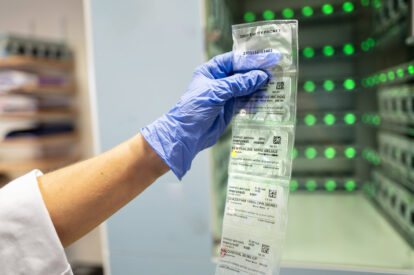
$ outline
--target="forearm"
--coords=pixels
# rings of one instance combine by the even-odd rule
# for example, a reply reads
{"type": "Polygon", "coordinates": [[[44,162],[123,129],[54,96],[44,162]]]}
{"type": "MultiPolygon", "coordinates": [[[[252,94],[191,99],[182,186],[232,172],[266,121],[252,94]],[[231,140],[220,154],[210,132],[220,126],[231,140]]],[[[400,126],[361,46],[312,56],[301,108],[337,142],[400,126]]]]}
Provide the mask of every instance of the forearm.
{"type": "Polygon", "coordinates": [[[67,246],[78,239],[97,226],[138,195],[160,176],[170,169],[145,140],[141,135],[137,135],[109,151],[90,159],[39,177],[38,182],[44,201],[63,246],[67,246]]]}

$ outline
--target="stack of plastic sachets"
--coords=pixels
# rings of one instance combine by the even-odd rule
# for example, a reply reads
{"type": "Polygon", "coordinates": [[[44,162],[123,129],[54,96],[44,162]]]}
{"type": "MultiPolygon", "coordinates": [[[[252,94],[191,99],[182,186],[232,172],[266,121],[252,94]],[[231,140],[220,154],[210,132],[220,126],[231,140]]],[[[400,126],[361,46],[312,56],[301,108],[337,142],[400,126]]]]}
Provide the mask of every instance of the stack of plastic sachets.
{"type": "Polygon", "coordinates": [[[266,71],[271,77],[269,83],[259,91],[250,96],[242,97],[236,100],[232,132],[232,149],[230,158],[226,205],[224,214],[222,238],[216,274],[278,274],[283,243],[285,238],[287,219],[287,204],[291,171],[295,129],[298,64],[297,56],[298,50],[298,24],[296,20],[277,20],[237,25],[233,26],[234,54],[233,66],[236,73],[258,68],[266,71]]]}

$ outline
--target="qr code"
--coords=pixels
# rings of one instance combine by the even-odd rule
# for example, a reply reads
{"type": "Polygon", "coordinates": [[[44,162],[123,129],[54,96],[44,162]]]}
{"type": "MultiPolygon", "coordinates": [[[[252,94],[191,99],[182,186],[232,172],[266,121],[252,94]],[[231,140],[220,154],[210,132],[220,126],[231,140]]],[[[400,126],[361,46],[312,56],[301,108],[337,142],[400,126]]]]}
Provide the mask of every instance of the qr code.
{"type": "Polygon", "coordinates": [[[284,89],[284,82],[277,82],[276,87],[276,89],[284,89]]]}
{"type": "Polygon", "coordinates": [[[270,248],[269,245],[262,244],[261,252],[266,254],[270,254],[269,253],[270,248]]]}
{"type": "Polygon", "coordinates": [[[276,198],[277,196],[277,190],[271,189],[269,189],[269,198],[276,198]]]}
{"type": "Polygon", "coordinates": [[[281,144],[281,136],[274,136],[273,139],[273,144],[281,144]]]}

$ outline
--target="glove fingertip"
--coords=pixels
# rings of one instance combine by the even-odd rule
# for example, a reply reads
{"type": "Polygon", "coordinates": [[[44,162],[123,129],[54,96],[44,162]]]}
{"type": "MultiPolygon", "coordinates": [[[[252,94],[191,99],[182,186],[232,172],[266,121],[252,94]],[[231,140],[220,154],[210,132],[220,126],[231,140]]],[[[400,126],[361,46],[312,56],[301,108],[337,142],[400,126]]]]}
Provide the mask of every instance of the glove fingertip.
{"type": "Polygon", "coordinates": [[[252,77],[253,83],[252,87],[251,87],[253,91],[254,91],[266,84],[269,78],[268,74],[266,72],[259,70],[254,70],[250,72],[250,73],[252,77]]]}

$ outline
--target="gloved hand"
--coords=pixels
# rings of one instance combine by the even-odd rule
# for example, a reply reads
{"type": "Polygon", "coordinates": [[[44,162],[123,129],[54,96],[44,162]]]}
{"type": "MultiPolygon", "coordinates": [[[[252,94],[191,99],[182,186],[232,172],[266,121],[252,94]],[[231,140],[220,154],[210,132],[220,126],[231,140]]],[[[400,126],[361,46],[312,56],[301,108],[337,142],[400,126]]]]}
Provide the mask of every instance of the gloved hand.
{"type": "MultiPolygon", "coordinates": [[[[248,95],[256,91],[268,81],[268,75],[262,70],[252,70],[243,74],[239,73],[233,74],[233,54],[230,52],[225,54],[219,55],[196,69],[193,75],[193,79],[188,88],[174,108],[151,124],[141,129],[141,134],[154,150],[155,150],[180,180],[190,168],[192,160],[198,152],[215,144],[218,138],[222,135],[232,118],[234,105],[235,97],[248,95]]],[[[275,66],[280,59],[280,54],[276,55],[269,55],[270,62],[275,66]]]]}

